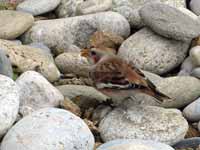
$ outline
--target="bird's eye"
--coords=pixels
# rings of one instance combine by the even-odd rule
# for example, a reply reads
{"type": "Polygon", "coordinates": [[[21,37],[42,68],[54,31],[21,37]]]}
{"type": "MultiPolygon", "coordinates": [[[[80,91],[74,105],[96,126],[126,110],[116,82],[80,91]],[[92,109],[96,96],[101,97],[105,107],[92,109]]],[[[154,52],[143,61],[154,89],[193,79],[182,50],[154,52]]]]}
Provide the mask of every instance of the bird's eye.
{"type": "Polygon", "coordinates": [[[91,55],[93,55],[93,56],[97,54],[95,53],[97,52],[91,51],[91,55]]]}

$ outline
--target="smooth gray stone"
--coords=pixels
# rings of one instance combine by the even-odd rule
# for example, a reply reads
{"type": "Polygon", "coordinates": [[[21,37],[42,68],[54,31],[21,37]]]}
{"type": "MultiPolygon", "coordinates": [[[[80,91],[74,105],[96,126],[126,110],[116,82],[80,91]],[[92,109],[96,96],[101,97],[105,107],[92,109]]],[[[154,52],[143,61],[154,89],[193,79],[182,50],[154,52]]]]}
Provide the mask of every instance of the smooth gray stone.
{"type": "Polygon", "coordinates": [[[191,10],[197,15],[199,16],[200,14],[200,1],[198,0],[191,0],[189,5],[190,5],[191,10]]]}
{"type": "Polygon", "coordinates": [[[200,22],[187,15],[176,8],[172,7],[168,5],[159,3],[153,3],[145,5],[143,8],[140,9],[140,15],[145,24],[151,28],[152,30],[161,35],[165,37],[170,38],[177,40],[186,41],[186,42],[190,41],[194,38],[199,36],[200,34],[200,30],[199,25],[200,27],[200,22]]]}
{"type": "Polygon", "coordinates": [[[157,141],[172,145],[179,141],[183,139],[188,130],[188,123],[182,115],[182,113],[177,109],[166,109],[161,107],[151,106],[143,106],[139,105],[137,106],[133,106],[126,109],[124,108],[116,108],[111,112],[107,115],[101,121],[99,125],[100,135],[104,142],[107,142],[113,140],[122,138],[125,139],[135,139],[150,140],[157,141]]]}
{"type": "Polygon", "coordinates": [[[194,122],[196,122],[200,121],[200,98],[199,98],[184,108],[183,113],[187,120],[194,122]]]}

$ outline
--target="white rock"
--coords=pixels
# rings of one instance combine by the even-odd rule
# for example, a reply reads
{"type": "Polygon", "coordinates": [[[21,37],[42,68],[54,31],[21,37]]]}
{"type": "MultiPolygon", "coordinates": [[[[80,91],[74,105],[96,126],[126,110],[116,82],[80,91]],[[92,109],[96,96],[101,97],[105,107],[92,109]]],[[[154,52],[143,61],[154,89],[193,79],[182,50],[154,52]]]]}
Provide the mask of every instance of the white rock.
{"type": "Polygon", "coordinates": [[[16,119],[17,117],[19,106],[19,88],[13,80],[8,77],[1,75],[0,76],[0,137],[2,137],[12,125],[16,119]]]}
{"type": "Polygon", "coordinates": [[[20,96],[20,113],[24,116],[33,112],[39,109],[47,107],[55,107],[59,105],[60,101],[64,100],[64,98],[62,94],[54,87],[40,74],[34,71],[28,71],[24,73],[16,80],[16,82],[21,89],[20,96]]]}
{"type": "Polygon", "coordinates": [[[94,138],[91,132],[86,124],[78,117],[68,111],[63,110],[54,108],[47,108],[38,111],[30,115],[25,117],[21,120],[14,126],[10,129],[6,136],[5,136],[1,145],[1,150],[93,150],[94,146],[94,138]]]}

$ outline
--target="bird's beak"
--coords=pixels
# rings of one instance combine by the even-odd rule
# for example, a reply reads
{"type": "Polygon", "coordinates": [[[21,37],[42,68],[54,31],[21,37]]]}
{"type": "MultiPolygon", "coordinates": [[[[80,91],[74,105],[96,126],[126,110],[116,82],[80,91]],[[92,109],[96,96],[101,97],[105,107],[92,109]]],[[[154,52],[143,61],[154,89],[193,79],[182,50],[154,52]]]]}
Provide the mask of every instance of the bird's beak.
{"type": "Polygon", "coordinates": [[[90,56],[89,55],[89,50],[88,49],[85,49],[81,50],[81,56],[86,57],[90,56]]]}

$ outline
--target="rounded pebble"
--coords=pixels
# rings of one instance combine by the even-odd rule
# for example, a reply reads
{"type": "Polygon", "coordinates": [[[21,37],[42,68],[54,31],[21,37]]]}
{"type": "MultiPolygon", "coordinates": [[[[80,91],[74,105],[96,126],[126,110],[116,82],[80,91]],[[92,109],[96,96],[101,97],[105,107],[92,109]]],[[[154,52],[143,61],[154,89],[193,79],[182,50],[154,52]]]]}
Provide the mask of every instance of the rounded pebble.
{"type": "Polygon", "coordinates": [[[51,150],[66,150],[64,149],[71,150],[93,150],[94,146],[94,138],[91,132],[86,124],[80,118],[69,112],[64,110],[53,108],[45,108],[47,109],[42,109],[30,115],[25,117],[12,127],[6,135],[3,140],[1,146],[1,150],[42,150],[46,149],[51,150]]]}

